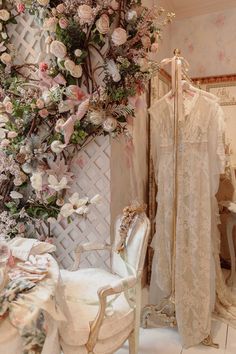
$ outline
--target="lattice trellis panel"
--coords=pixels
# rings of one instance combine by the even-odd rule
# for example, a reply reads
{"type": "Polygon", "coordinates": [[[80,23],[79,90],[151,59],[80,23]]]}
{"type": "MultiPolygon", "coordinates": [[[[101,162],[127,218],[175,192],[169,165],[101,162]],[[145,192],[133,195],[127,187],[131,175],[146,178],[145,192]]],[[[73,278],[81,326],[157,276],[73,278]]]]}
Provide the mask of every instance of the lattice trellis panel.
{"type": "MultiPolygon", "coordinates": [[[[56,238],[57,253],[57,257],[62,267],[66,268],[73,263],[73,251],[78,244],[91,241],[108,241],[110,233],[110,143],[108,137],[99,136],[85,147],[83,151],[79,153],[75,161],[74,168],[74,172],[76,176],[76,180],[71,191],[77,191],[81,195],[87,195],[91,197],[99,193],[102,197],[102,201],[97,206],[93,206],[86,219],[80,218],[75,218],[72,223],[68,224],[64,222],[53,224],[52,231],[56,238]]],[[[108,261],[109,255],[102,252],[98,252],[91,254],[85,254],[80,266],[94,265],[97,266],[105,266],[108,261]]]]}
{"type": "MultiPolygon", "coordinates": [[[[69,267],[73,262],[73,251],[77,244],[95,240],[106,241],[110,238],[110,147],[109,138],[100,136],[86,146],[84,150],[80,152],[75,161],[74,170],[76,178],[72,191],[76,191],[82,195],[91,197],[99,193],[102,197],[102,202],[97,206],[92,207],[87,219],[80,218],[76,218],[69,224],[64,222],[52,224],[52,231],[55,236],[55,242],[57,247],[57,251],[56,255],[60,265],[65,268],[69,267]]],[[[35,63],[39,61],[39,55],[43,50],[42,45],[43,41],[39,35],[38,25],[34,21],[33,16],[24,15],[17,18],[19,24],[9,25],[9,32],[11,39],[17,50],[17,56],[16,63],[20,64],[24,62],[35,63]]],[[[101,252],[97,252],[83,257],[81,264],[83,266],[93,265],[105,268],[108,263],[108,255],[101,252]]]]}

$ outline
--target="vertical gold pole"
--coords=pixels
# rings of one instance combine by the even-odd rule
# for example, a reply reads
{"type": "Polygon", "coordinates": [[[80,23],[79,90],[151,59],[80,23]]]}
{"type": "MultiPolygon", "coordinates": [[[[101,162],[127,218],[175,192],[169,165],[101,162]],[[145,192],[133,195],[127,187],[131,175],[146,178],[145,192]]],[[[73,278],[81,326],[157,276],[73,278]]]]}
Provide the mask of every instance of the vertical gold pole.
{"type": "Polygon", "coordinates": [[[174,144],[173,148],[174,148],[173,157],[174,161],[173,166],[173,218],[172,253],[172,287],[171,298],[174,303],[175,299],[175,274],[176,252],[176,239],[178,208],[178,117],[179,107],[178,92],[179,88],[177,62],[179,59],[180,53],[180,49],[175,49],[174,53],[176,62],[175,69],[175,85],[176,91],[175,89],[174,104],[174,129],[173,133],[174,137],[173,138],[174,144]]]}

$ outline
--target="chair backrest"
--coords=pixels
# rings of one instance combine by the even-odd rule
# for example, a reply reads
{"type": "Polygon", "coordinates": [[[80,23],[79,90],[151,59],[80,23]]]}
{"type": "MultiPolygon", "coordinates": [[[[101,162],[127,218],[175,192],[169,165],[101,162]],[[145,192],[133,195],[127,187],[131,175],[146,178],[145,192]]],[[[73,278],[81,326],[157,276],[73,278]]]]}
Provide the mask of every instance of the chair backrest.
{"type": "Polygon", "coordinates": [[[145,213],[142,213],[136,216],[133,224],[128,232],[126,243],[127,247],[125,248],[124,252],[118,253],[115,250],[120,241],[120,235],[119,231],[121,223],[122,216],[118,217],[115,224],[115,237],[113,246],[112,259],[111,261],[112,271],[116,274],[122,277],[126,277],[128,275],[137,275],[141,273],[143,269],[148,242],[148,238],[150,233],[150,222],[145,213]]]}

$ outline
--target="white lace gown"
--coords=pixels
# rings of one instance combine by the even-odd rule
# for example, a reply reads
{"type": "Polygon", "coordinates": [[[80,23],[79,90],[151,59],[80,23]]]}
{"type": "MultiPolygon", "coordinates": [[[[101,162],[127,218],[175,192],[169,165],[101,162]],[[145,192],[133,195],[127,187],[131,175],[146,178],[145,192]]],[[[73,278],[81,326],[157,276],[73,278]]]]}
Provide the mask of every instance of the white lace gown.
{"type": "MultiPolygon", "coordinates": [[[[178,149],[178,200],[176,234],[175,288],[176,317],[183,346],[188,347],[198,344],[210,334],[211,326],[211,314],[214,308],[216,289],[214,250],[217,236],[213,231],[215,231],[216,217],[214,225],[211,215],[216,213],[215,195],[218,188],[219,174],[223,173],[225,159],[223,137],[224,130],[223,117],[223,112],[218,103],[199,91],[186,103],[184,119],[179,124],[178,149]]],[[[152,123],[152,150],[156,179],[158,187],[157,200],[158,206],[156,218],[156,234],[152,244],[154,251],[153,269],[150,289],[151,303],[157,304],[164,298],[171,294],[171,274],[173,227],[173,195],[174,173],[173,168],[174,160],[174,102],[168,94],[150,108],[152,123]]]]}

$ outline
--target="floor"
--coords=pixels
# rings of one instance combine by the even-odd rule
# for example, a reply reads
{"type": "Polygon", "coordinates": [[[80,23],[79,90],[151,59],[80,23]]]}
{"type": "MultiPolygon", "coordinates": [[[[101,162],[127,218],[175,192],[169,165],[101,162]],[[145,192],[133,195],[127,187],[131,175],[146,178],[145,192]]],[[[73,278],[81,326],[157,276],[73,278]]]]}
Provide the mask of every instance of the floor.
{"type": "MultiPolygon", "coordinates": [[[[177,330],[166,328],[144,329],[140,329],[140,337],[139,354],[236,354],[236,330],[224,323],[220,322],[217,320],[212,320],[212,336],[215,343],[219,344],[219,349],[214,348],[201,345],[187,349],[183,349],[181,344],[179,335],[177,330]]],[[[116,354],[129,354],[128,345],[126,342],[122,349],[116,352],[116,354]]],[[[147,303],[148,295],[147,289],[143,294],[143,305],[147,303]]],[[[236,295],[236,279],[235,278],[233,289],[236,295]]],[[[226,277],[228,272],[224,272],[226,277]]]]}

